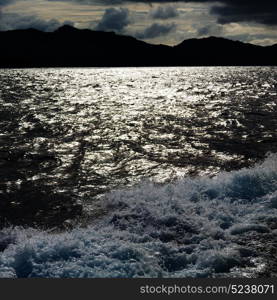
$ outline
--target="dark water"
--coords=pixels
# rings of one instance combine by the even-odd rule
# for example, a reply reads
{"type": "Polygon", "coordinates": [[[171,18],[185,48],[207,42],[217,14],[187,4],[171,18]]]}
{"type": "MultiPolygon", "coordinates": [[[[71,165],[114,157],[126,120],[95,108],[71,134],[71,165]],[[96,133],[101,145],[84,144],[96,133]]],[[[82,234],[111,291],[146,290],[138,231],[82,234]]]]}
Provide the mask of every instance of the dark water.
{"type": "Polygon", "coordinates": [[[0,247],[3,251],[0,260],[0,277],[173,277],[254,276],[265,271],[269,263],[274,263],[270,255],[262,255],[262,245],[276,240],[277,158],[277,76],[277,69],[272,67],[231,67],[227,68],[145,68],[0,70],[0,224],[2,228],[0,235],[0,247]],[[15,224],[26,228],[12,229],[15,224]]]}

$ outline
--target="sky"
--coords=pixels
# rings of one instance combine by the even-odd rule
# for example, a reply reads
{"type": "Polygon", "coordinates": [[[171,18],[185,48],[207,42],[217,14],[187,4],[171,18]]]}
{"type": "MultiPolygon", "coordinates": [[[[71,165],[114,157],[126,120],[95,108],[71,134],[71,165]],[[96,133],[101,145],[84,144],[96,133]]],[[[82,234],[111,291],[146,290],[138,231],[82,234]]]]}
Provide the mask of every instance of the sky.
{"type": "Polygon", "coordinates": [[[265,46],[277,43],[277,0],[219,0],[215,1],[209,0],[131,0],[0,0],[0,30],[7,30],[33,28],[50,32],[65,24],[71,25],[81,29],[85,28],[104,31],[113,31],[119,34],[130,35],[150,43],[175,45],[188,38],[201,38],[209,36],[217,36],[265,46]]]}

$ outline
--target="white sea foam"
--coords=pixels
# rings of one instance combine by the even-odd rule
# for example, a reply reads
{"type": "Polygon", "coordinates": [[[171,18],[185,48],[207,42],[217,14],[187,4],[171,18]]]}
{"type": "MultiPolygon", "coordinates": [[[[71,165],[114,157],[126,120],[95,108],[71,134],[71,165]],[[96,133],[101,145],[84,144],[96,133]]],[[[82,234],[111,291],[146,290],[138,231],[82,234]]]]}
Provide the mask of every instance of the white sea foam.
{"type": "Polygon", "coordinates": [[[10,228],[3,230],[0,236],[0,246],[4,249],[0,257],[0,277],[207,277],[214,273],[229,272],[233,268],[246,266],[255,255],[255,249],[239,246],[238,241],[244,234],[267,234],[271,232],[266,221],[276,218],[277,164],[277,155],[270,154],[264,162],[251,168],[228,173],[224,172],[213,178],[203,177],[192,179],[188,178],[174,183],[159,185],[149,182],[143,183],[131,188],[114,191],[108,194],[103,202],[103,207],[107,213],[86,229],[76,228],[70,232],[55,234],[30,229],[10,228]]]}

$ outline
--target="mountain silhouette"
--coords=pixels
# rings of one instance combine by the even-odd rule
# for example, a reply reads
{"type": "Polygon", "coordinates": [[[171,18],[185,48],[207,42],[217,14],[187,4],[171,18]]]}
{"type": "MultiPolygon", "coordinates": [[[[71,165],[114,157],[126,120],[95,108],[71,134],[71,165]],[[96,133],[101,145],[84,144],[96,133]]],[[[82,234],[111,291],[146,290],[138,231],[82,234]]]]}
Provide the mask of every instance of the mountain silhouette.
{"type": "Polygon", "coordinates": [[[216,37],[212,37],[200,39],[192,39],[186,40],[176,46],[156,45],[151,44],[138,40],[133,37],[115,34],[114,32],[108,32],[94,31],[86,29],[77,29],[66,24],[53,32],[44,32],[33,29],[6,31],[0,32],[1,48],[0,67],[97,67],[142,66],[209,66],[264,65],[277,65],[277,44],[275,45],[264,47],[216,37]]]}

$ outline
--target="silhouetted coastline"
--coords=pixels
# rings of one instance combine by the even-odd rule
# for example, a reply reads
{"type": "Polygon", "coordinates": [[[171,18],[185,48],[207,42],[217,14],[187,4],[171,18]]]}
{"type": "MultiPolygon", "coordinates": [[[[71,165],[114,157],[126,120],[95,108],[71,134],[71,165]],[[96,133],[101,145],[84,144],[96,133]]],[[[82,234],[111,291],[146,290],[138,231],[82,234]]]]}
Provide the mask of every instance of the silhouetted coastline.
{"type": "Polygon", "coordinates": [[[146,43],[129,36],[118,35],[112,32],[106,32],[94,31],[86,29],[82,30],[66,25],[53,32],[44,32],[33,29],[6,31],[0,32],[1,48],[0,68],[7,68],[52,67],[116,67],[139,66],[226,66],[277,65],[277,44],[265,47],[222,38],[212,37],[200,39],[192,39],[186,40],[176,46],[156,45],[146,43]]]}

